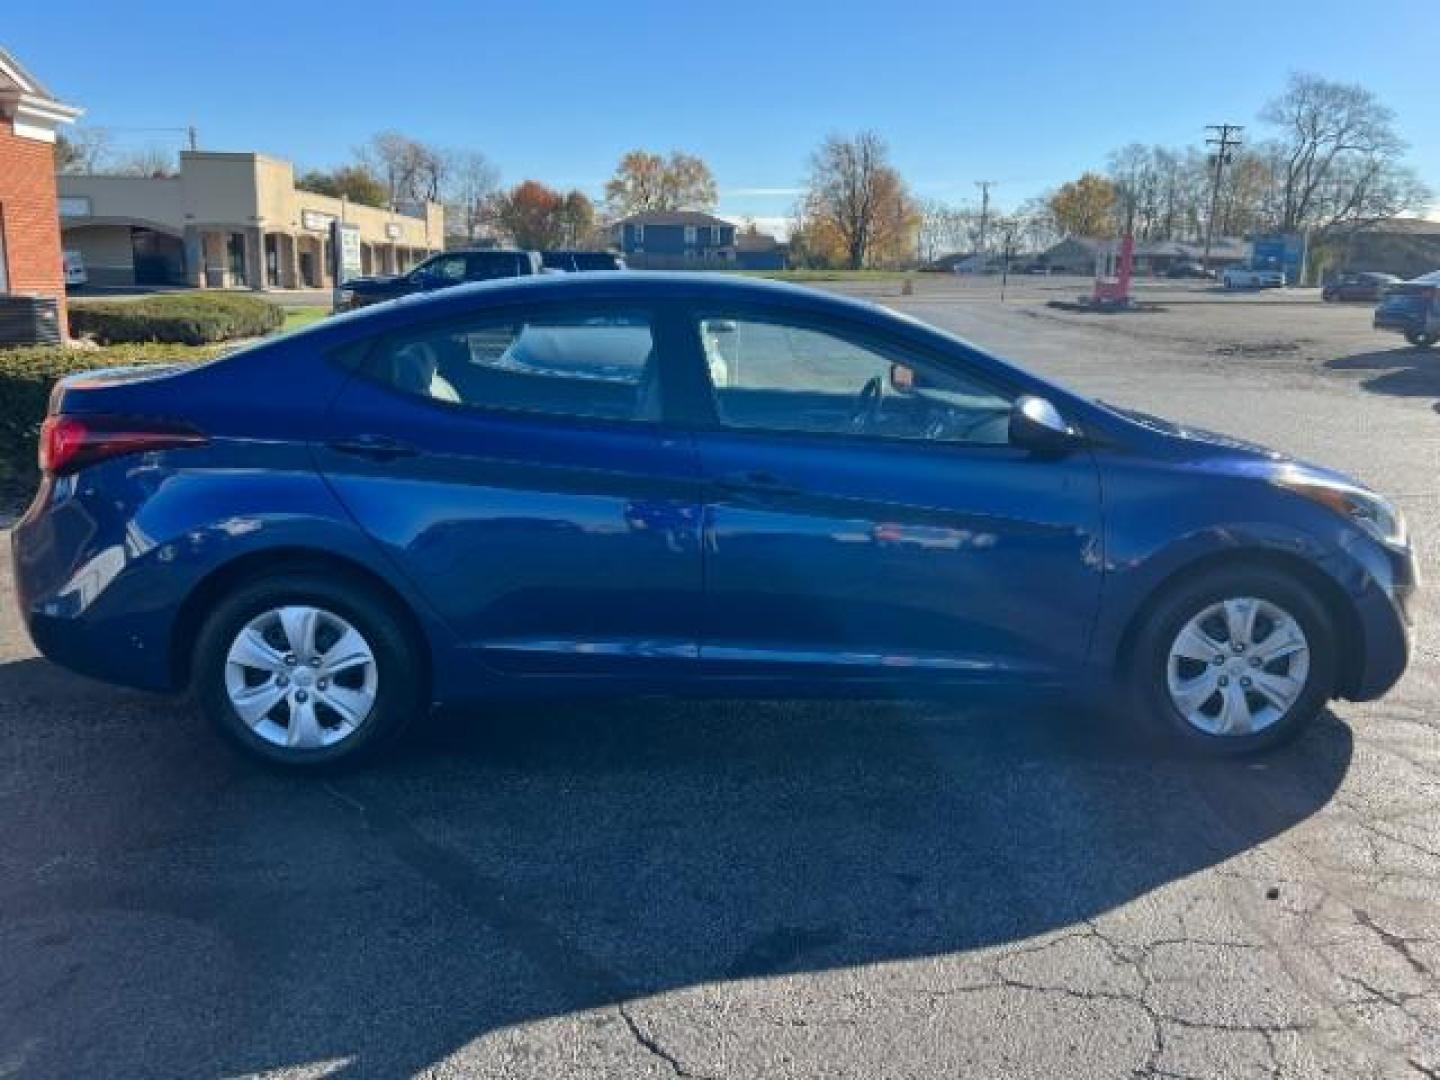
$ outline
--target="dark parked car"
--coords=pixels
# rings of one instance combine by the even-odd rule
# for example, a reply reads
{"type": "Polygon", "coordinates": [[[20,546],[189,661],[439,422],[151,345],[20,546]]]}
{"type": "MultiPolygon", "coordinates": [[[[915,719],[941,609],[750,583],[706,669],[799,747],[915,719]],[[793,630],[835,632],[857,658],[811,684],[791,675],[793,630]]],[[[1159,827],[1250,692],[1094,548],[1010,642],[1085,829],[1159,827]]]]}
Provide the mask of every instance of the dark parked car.
{"type": "Polygon", "coordinates": [[[543,266],[540,254],[533,251],[497,249],[452,250],[432,256],[402,275],[363,277],[348,280],[341,288],[338,300],[338,310],[351,310],[409,294],[447,288],[467,283],[540,274],[543,266]]]}
{"type": "Polygon", "coordinates": [[[1383,273],[1364,272],[1342,275],[1335,280],[1322,286],[1322,299],[1327,302],[1340,301],[1364,301],[1375,302],[1382,298],[1386,289],[1392,285],[1400,283],[1401,279],[1395,275],[1383,273]]]}
{"type": "Polygon", "coordinates": [[[1440,341],[1440,270],[1411,280],[1388,287],[1374,313],[1373,324],[1375,328],[1402,333],[1410,344],[1427,349],[1440,341]]]}
{"type": "Polygon", "coordinates": [[[545,268],[565,272],[616,271],[626,269],[626,264],[622,256],[615,252],[599,251],[557,250],[542,252],[542,260],[545,268]]]}
{"type": "Polygon", "coordinates": [[[1173,279],[1212,279],[1216,276],[1214,272],[1206,269],[1202,262],[1191,260],[1181,260],[1172,264],[1166,271],[1167,277],[1173,279]]]}
{"type": "Polygon", "coordinates": [[[373,748],[430,705],[549,693],[884,696],[1003,687],[1065,687],[1118,696],[1129,715],[1211,751],[1255,750],[1295,733],[1336,696],[1368,700],[1386,692],[1407,665],[1415,562],[1399,512],[1386,499],[1335,473],[1238,441],[1089,400],[999,360],[952,336],[873,306],[794,286],[702,275],[632,273],[551,277],[456,288],[340,317],[206,364],[71,376],[56,388],[42,434],[43,483],[12,535],[19,606],[36,644],[51,659],[98,678],[164,692],[190,688],[219,727],[251,752],[291,766],[322,764],[373,748]]]}

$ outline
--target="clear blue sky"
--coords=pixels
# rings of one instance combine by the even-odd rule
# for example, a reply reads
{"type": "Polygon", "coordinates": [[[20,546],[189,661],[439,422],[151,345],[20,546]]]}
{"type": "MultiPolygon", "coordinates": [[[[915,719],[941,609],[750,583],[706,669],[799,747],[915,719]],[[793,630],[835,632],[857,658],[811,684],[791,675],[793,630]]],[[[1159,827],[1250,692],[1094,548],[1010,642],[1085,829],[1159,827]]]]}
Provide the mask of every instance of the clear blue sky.
{"type": "MultiPolygon", "coordinates": [[[[974,179],[996,179],[995,197],[1007,207],[1103,162],[1109,150],[1129,142],[1199,143],[1205,123],[1236,121],[1258,135],[1255,114],[1293,69],[1363,83],[1395,109],[1414,164],[1432,187],[1440,186],[1440,6],[1396,0],[1379,7],[1332,0],[1288,0],[1145,3],[730,0],[723,3],[532,0],[528,3],[269,2],[44,3],[12,0],[0,25],[0,40],[62,97],[87,109],[86,121],[115,129],[197,125],[204,149],[258,149],[311,167],[339,163],[374,131],[392,127],[437,143],[482,150],[511,184],[527,177],[596,194],[622,152],[633,147],[686,149],[708,159],[720,183],[722,212],[770,217],[788,213],[812,146],[827,132],[874,128],[887,137],[896,163],[918,193],[958,201],[974,198],[974,179]]],[[[166,137],[118,131],[128,146],[166,137]]]]}

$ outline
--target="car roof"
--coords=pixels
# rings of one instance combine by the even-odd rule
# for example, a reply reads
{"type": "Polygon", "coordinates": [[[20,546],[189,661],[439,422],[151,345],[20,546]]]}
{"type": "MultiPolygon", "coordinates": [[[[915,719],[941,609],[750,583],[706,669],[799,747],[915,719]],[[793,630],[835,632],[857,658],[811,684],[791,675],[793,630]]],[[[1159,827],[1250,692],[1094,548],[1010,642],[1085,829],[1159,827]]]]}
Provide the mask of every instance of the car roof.
{"type": "Polygon", "coordinates": [[[867,320],[908,321],[906,317],[868,302],[814,289],[770,280],[703,272],[634,271],[623,274],[597,272],[505,278],[460,284],[440,290],[411,294],[380,304],[368,306],[329,321],[331,326],[382,329],[379,325],[458,315],[475,308],[534,302],[604,299],[644,301],[682,298],[734,304],[751,303],[826,310],[867,320]]]}

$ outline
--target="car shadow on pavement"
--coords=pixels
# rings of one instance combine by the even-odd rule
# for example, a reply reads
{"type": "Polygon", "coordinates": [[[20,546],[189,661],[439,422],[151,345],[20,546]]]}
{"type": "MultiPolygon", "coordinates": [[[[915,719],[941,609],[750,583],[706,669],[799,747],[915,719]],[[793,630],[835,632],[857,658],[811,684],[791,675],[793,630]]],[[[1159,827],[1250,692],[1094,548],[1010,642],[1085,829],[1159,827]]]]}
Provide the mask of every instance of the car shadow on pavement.
{"type": "Polygon", "coordinates": [[[1363,372],[1372,371],[1378,373],[1361,381],[1361,385],[1372,392],[1404,397],[1431,397],[1440,399],[1440,350],[1414,347],[1406,347],[1397,349],[1356,354],[1327,360],[1325,366],[1333,370],[1363,372]]]}
{"type": "Polygon", "coordinates": [[[510,705],[480,715],[438,716],[372,766],[324,778],[273,773],[231,753],[180,703],[98,687],[32,659],[0,667],[0,1015],[0,1062],[31,1075],[234,1074],[329,1062],[327,1075],[408,1075],[487,1035],[531,1021],[577,1015],[576,1054],[624,1020],[607,1007],[700,984],[949,956],[1073,926],[1243,852],[1308,818],[1331,798],[1351,763],[1351,730],[1328,712],[1299,742],[1256,760],[1212,762],[1140,747],[1109,724],[1059,706],[886,703],[623,702],[510,705]]]}

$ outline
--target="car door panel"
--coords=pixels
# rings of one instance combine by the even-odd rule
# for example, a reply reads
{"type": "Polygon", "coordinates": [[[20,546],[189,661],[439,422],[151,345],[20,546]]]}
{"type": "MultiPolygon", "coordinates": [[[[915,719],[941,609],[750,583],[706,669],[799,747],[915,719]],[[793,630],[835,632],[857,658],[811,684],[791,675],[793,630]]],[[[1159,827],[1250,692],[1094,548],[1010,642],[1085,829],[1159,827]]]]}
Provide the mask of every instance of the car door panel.
{"type": "Polygon", "coordinates": [[[1039,461],[1012,449],[883,444],[861,447],[819,437],[709,431],[698,437],[702,465],[711,484],[705,523],[707,593],[701,652],[709,668],[758,673],[777,664],[839,669],[868,678],[927,676],[1004,681],[1047,676],[1082,662],[1099,596],[1101,564],[1098,479],[1093,463],[1085,453],[1063,461],[1039,461]],[[770,481],[747,488],[742,478],[754,474],[770,481]]]}
{"type": "Polygon", "coordinates": [[[327,431],[316,448],[320,469],[349,511],[455,632],[464,649],[491,670],[508,673],[624,675],[696,658],[702,569],[699,545],[701,484],[691,441],[656,424],[472,408],[414,396],[357,374],[348,381],[328,414],[327,431]]]}
{"type": "Polygon", "coordinates": [[[928,354],[809,314],[737,309],[692,310],[697,369],[706,373],[704,420],[695,441],[708,489],[704,526],[706,599],[700,654],[706,672],[722,677],[819,672],[869,680],[949,679],[999,681],[1047,679],[1083,663],[1099,599],[1103,563],[1099,477],[1089,452],[1044,457],[1009,446],[1006,428],[1012,395],[966,367],[962,356],[928,354]]]}

